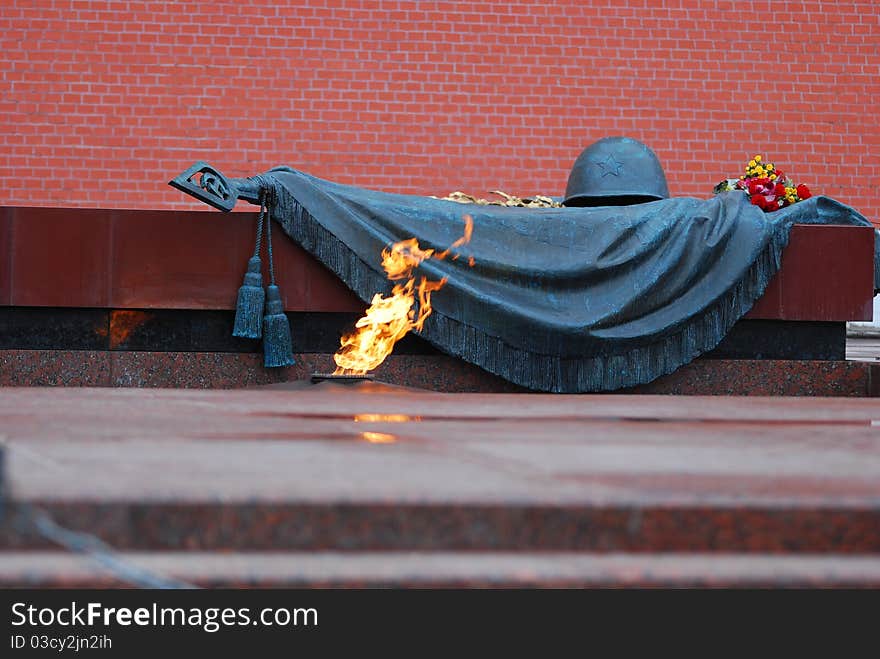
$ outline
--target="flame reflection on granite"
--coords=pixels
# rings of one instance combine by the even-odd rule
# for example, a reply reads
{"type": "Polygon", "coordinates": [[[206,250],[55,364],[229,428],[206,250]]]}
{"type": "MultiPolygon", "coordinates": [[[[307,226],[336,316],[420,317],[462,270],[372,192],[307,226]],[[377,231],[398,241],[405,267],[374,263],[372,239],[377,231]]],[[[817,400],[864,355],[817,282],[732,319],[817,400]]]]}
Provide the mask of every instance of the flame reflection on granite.
{"type": "Polygon", "coordinates": [[[366,431],[361,433],[362,439],[372,444],[388,444],[397,442],[397,437],[392,434],[366,431]]]}

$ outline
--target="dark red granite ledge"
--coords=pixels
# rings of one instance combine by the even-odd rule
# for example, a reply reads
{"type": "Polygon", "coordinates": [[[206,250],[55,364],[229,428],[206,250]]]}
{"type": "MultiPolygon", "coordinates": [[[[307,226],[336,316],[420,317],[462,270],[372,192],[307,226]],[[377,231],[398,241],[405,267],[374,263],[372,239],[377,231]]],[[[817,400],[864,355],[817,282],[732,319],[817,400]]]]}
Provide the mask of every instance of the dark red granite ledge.
{"type": "Polygon", "coordinates": [[[764,295],[755,304],[745,317],[755,319],[783,318],[794,321],[799,321],[830,317],[871,320],[872,316],[874,243],[873,230],[865,227],[851,227],[835,225],[811,225],[807,232],[802,225],[796,225],[791,232],[789,244],[783,254],[781,268],[768,285],[764,295]]]}
{"type": "MultiPolygon", "coordinates": [[[[306,380],[314,373],[330,373],[335,369],[330,354],[297,354],[295,366],[282,369],[264,369],[260,353],[230,353],[16,350],[0,350],[0,386],[40,386],[44,385],[196,388],[239,388],[306,380]]],[[[627,394],[821,396],[867,397],[877,395],[880,366],[857,361],[735,360],[699,359],[647,385],[611,392],[627,394]]],[[[455,358],[443,355],[392,355],[373,374],[376,380],[392,384],[445,392],[525,392],[523,388],[455,358]]]]}
{"type": "Polygon", "coordinates": [[[24,350],[0,350],[0,386],[110,386],[111,359],[109,351],[24,350]]]}
{"type": "MultiPolygon", "coordinates": [[[[503,505],[455,502],[430,504],[390,503],[144,502],[110,502],[27,502],[46,510],[58,524],[71,529],[88,531],[121,550],[230,551],[330,551],[521,551],[672,552],[815,553],[880,553],[880,508],[757,506],[744,507],[671,505],[582,505],[552,506],[512,501],[503,505]]],[[[53,545],[24,526],[8,520],[0,535],[0,550],[47,549],[53,545]]]]}
{"type": "MultiPolygon", "coordinates": [[[[880,557],[839,555],[782,556],[759,554],[629,554],[493,552],[482,553],[426,552],[413,553],[381,552],[357,553],[321,552],[123,552],[120,559],[159,574],[207,588],[518,588],[655,587],[832,588],[880,588],[880,557]]],[[[117,588],[131,586],[114,578],[113,573],[81,556],[56,551],[48,552],[7,552],[0,563],[0,587],[61,588],[117,588]]]]}
{"type": "MultiPolygon", "coordinates": [[[[0,207],[0,304],[30,306],[112,307],[138,309],[232,309],[253,244],[256,213],[221,214],[217,212],[79,209],[35,207],[0,207]]],[[[870,320],[872,316],[874,236],[870,227],[795,225],[779,271],[747,318],[826,321],[870,320]]],[[[365,305],[331,272],[275,227],[276,275],[287,311],[361,312],[365,305]]]]}

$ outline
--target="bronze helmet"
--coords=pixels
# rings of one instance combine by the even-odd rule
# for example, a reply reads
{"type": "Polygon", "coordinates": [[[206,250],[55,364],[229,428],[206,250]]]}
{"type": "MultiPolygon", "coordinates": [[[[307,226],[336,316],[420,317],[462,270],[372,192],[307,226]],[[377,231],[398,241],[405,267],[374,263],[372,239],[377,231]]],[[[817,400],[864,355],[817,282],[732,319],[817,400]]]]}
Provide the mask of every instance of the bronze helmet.
{"type": "Polygon", "coordinates": [[[588,206],[627,205],[669,198],[669,193],[666,178],[659,160],[654,152],[642,142],[626,137],[610,137],[601,139],[584,149],[573,165],[566,188],[564,206],[588,206]]]}

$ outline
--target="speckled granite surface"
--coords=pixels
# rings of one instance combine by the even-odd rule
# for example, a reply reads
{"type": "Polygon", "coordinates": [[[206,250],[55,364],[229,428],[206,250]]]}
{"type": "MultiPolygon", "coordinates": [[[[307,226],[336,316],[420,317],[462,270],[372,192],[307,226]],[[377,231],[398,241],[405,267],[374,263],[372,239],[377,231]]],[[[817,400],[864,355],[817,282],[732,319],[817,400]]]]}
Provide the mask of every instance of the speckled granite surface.
{"type": "MultiPolygon", "coordinates": [[[[440,394],[371,383],[344,385],[327,383],[288,390],[213,391],[148,389],[6,388],[0,402],[12,499],[46,508],[65,526],[90,530],[124,549],[203,550],[502,550],[820,552],[851,553],[880,552],[880,446],[876,430],[880,404],[873,399],[440,394]]],[[[0,536],[0,545],[9,549],[45,546],[29,533],[13,530],[0,536]]]]}
{"type": "Polygon", "coordinates": [[[0,350],[0,386],[110,386],[111,360],[111,353],[106,351],[48,350],[0,350]]]}
{"type": "Polygon", "coordinates": [[[9,499],[0,535],[0,586],[122,586],[106,573],[62,553],[30,524],[34,508],[47,512],[62,526],[97,536],[121,551],[124,559],[206,586],[248,587],[453,586],[875,586],[880,584],[880,402],[870,398],[814,398],[439,393],[372,382],[353,384],[296,382],[235,390],[57,387],[5,388],[0,391],[0,421],[9,499]]]}
{"type": "MultiPolygon", "coordinates": [[[[296,354],[297,366],[281,369],[264,369],[260,353],[14,350],[0,350],[0,386],[31,386],[54,385],[79,386],[215,388],[237,388],[302,380],[317,372],[333,372],[334,365],[330,354],[296,354]]],[[[652,383],[616,393],[711,395],[838,396],[859,397],[874,395],[874,365],[864,362],[840,361],[752,360],[700,359],[652,383]]],[[[373,374],[376,379],[392,384],[445,392],[521,392],[525,390],[477,367],[444,355],[393,355],[373,374]]]]}

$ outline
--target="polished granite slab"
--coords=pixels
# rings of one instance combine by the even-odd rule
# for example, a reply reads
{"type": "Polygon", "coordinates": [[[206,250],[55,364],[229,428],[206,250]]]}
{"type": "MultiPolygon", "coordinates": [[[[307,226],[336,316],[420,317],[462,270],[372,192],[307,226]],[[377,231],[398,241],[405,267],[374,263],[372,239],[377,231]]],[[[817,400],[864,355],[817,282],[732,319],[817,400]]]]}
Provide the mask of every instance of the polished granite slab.
{"type": "MultiPolygon", "coordinates": [[[[9,388],[0,390],[0,413],[11,509],[36,505],[70,528],[86,530],[127,551],[518,551],[877,554],[880,550],[880,405],[875,399],[445,394],[373,383],[313,385],[306,381],[239,391],[72,388],[9,388]]],[[[13,523],[10,513],[0,544],[5,551],[48,550],[51,544],[13,523]]]]}

